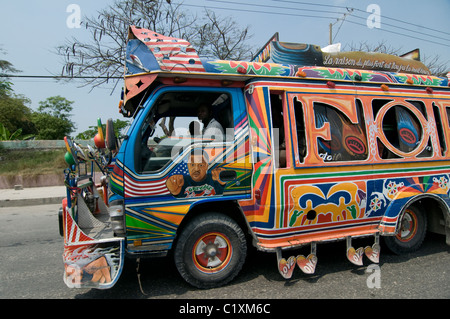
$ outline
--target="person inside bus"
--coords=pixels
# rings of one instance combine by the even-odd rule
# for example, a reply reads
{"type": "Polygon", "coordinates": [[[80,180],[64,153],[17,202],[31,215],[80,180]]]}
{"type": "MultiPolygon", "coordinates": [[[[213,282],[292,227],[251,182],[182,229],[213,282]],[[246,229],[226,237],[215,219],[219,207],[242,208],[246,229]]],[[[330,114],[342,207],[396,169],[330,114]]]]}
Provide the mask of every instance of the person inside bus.
{"type": "Polygon", "coordinates": [[[191,121],[189,125],[189,132],[192,138],[194,137],[198,137],[201,134],[200,129],[200,123],[197,121],[191,121]]]}
{"type": "Polygon", "coordinates": [[[159,125],[162,129],[166,136],[169,137],[173,135],[175,130],[174,125],[175,117],[173,116],[171,116],[169,122],[169,130],[165,125],[166,117],[162,118],[160,123],[159,125]]]}
{"type": "Polygon", "coordinates": [[[197,109],[197,113],[198,119],[202,122],[203,126],[202,133],[204,137],[209,138],[223,140],[224,134],[224,130],[222,126],[218,121],[213,118],[212,110],[211,107],[205,104],[201,104],[197,109]]]}

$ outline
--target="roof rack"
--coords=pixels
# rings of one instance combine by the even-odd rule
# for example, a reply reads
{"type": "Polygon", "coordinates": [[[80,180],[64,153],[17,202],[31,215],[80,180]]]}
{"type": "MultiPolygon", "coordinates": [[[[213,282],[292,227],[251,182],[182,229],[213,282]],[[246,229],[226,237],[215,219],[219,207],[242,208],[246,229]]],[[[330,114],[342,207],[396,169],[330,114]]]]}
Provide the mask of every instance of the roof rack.
{"type": "Polygon", "coordinates": [[[419,50],[414,50],[402,56],[397,56],[378,53],[356,52],[340,52],[336,50],[322,49],[317,45],[280,42],[278,33],[274,34],[265,45],[251,61],[237,61],[213,60],[200,57],[194,47],[187,40],[164,36],[153,31],[130,25],[126,52],[125,75],[125,101],[143,91],[158,77],[166,77],[183,78],[194,77],[202,79],[213,79],[239,81],[245,81],[257,77],[291,79],[295,78],[358,82],[429,86],[433,87],[449,87],[449,78],[431,76],[429,71],[419,60],[419,50]]]}
{"type": "Polygon", "coordinates": [[[382,71],[413,74],[427,75],[431,74],[430,70],[420,61],[420,50],[416,49],[400,56],[382,53],[356,51],[340,52],[340,45],[331,45],[323,49],[319,45],[297,43],[279,42],[279,34],[275,33],[258,53],[252,59],[253,62],[266,62],[270,61],[274,63],[287,64],[299,66],[321,66],[337,68],[346,68],[377,71],[382,71]]]}

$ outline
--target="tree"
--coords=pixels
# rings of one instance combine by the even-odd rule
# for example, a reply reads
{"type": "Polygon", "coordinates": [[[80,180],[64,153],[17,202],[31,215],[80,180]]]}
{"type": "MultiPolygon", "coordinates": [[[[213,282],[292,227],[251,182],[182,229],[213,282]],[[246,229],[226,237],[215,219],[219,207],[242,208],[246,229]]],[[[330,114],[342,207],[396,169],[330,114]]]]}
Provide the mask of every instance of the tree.
{"type": "MultiPolygon", "coordinates": [[[[7,73],[15,73],[20,72],[20,71],[14,68],[12,64],[12,63],[6,60],[0,60],[0,98],[6,95],[9,95],[12,91],[12,84],[6,76],[7,73]]],[[[5,53],[5,50],[4,50],[0,48],[0,53],[5,53]]]]}
{"type": "MultiPolygon", "coordinates": [[[[20,72],[9,61],[0,59],[0,123],[2,123],[3,129],[2,127],[3,132],[18,132],[19,130],[24,134],[35,134],[36,130],[31,120],[32,110],[25,105],[31,102],[23,96],[14,94],[12,84],[6,74],[16,73],[20,72]]],[[[0,48],[0,53],[5,55],[5,50],[0,48]]]]}
{"type": "MultiPolygon", "coordinates": [[[[60,96],[49,97],[44,101],[39,102],[38,112],[34,112],[25,105],[31,102],[24,96],[14,94],[12,87],[12,83],[5,77],[5,72],[10,73],[15,73],[20,72],[9,62],[5,60],[0,60],[0,139],[25,139],[30,138],[35,135],[39,139],[51,140],[56,139],[62,139],[67,135],[74,131],[75,127],[74,123],[70,119],[73,102],[66,99],[60,96]]],[[[0,49],[0,53],[5,51],[0,49]]]]}
{"type": "Polygon", "coordinates": [[[60,96],[54,96],[48,98],[44,101],[39,102],[38,112],[45,113],[57,118],[68,120],[71,115],[70,113],[73,109],[72,104],[75,102],[69,101],[65,98],[60,96]]]}
{"type": "Polygon", "coordinates": [[[74,131],[75,127],[74,123],[69,119],[71,115],[73,101],[69,101],[61,96],[48,97],[45,101],[39,102],[38,111],[33,113],[32,116],[33,122],[38,130],[37,139],[46,140],[60,140],[74,131]]]}
{"type": "MultiPolygon", "coordinates": [[[[114,79],[121,79],[123,75],[124,59],[129,26],[133,25],[152,30],[163,35],[186,39],[196,46],[200,55],[206,55],[218,58],[241,59],[245,56],[251,57],[250,48],[245,44],[251,37],[248,31],[248,27],[242,29],[231,18],[221,19],[211,12],[206,12],[206,17],[202,20],[189,12],[183,4],[176,4],[166,0],[116,0],[113,4],[98,12],[98,17],[84,17],[81,23],[91,33],[90,42],[83,42],[75,38],[67,40],[65,44],[57,47],[56,52],[65,60],[61,75],[81,77],[86,77],[82,85],[95,87],[107,84],[114,79]]],[[[116,85],[118,80],[113,81],[116,85]]]]}
{"type": "Polygon", "coordinates": [[[25,105],[31,102],[26,98],[22,96],[17,96],[11,93],[9,93],[0,97],[0,121],[5,127],[8,131],[13,132],[17,131],[18,129],[22,129],[22,134],[36,134],[37,132],[33,122],[32,121],[32,110],[25,105]]]}
{"type": "MultiPolygon", "coordinates": [[[[7,60],[0,60],[0,120],[6,132],[16,132],[20,129],[23,134],[35,134],[36,130],[31,120],[32,110],[25,105],[31,102],[23,96],[14,94],[11,83],[6,75],[7,74],[16,73],[20,72],[7,60]]],[[[0,53],[5,53],[5,50],[0,48],[0,53]]]]}
{"type": "Polygon", "coordinates": [[[0,124],[0,141],[19,140],[25,140],[30,139],[34,137],[35,136],[30,134],[26,135],[22,135],[22,129],[19,129],[15,131],[12,133],[1,123],[0,124]]]}

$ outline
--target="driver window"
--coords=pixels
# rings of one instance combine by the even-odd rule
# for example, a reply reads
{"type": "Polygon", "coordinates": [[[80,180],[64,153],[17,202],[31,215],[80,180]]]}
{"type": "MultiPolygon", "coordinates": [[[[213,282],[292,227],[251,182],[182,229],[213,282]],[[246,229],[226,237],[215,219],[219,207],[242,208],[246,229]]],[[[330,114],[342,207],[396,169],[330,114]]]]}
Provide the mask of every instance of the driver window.
{"type": "Polygon", "coordinates": [[[209,92],[185,92],[169,92],[160,96],[150,111],[141,128],[140,147],[136,148],[137,165],[140,167],[136,170],[141,173],[148,173],[157,172],[161,170],[185,149],[202,143],[219,142],[235,138],[226,134],[233,126],[231,95],[220,92],[215,93],[209,92]]]}

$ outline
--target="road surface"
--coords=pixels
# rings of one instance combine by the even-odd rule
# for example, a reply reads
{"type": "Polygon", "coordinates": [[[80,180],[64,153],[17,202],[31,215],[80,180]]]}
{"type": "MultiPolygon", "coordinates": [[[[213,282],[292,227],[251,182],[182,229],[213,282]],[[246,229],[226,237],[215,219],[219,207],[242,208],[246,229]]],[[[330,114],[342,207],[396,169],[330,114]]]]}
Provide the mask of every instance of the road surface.
{"type": "MultiPolygon", "coordinates": [[[[133,259],[127,260],[120,281],[110,290],[80,289],[68,289],[63,282],[63,264],[62,260],[63,240],[59,235],[57,213],[59,205],[34,206],[0,209],[0,298],[5,299],[142,299],[166,299],[177,300],[181,306],[187,300],[219,300],[225,305],[227,299],[251,301],[322,298],[331,299],[407,299],[411,298],[438,299],[450,299],[450,248],[446,246],[444,236],[428,235],[421,250],[415,253],[397,257],[382,247],[380,265],[373,265],[365,258],[365,266],[356,267],[345,259],[345,242],[317,245],[318,264],[314,275],[305,275],[296,267],[291,280],[284,280],[277,271],[275,254],[251,251],[241,273],[231,284],[217,289],[201,290],[191,287],[181,279],[170,257],[158,259],[142,259],[139,264],[133,259]]],[[[367,239],[353,240],[354,246],[364,246],[372,243],[367,239]]],[[[300,250],[289,252],[285,256],[301,254],[308,255],[308,247],[300,250]]]]}

